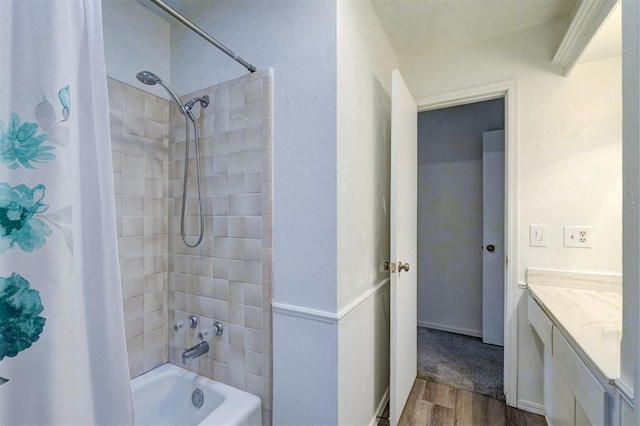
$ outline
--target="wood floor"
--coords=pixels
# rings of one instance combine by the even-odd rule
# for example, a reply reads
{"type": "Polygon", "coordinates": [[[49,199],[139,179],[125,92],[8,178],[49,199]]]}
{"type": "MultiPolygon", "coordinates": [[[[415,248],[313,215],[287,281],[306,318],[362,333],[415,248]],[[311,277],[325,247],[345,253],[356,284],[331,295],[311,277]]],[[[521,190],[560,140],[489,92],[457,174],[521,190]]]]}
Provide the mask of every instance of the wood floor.
{"type": "MultiPolygon", "coordinates": [[[[415,382],[399,422],[403,426],[415,425],[428,426],[452,425],[471,426],[479,425],[496,426],[506,425],[529,426],[547,426],[544,417],[510,407],[501,401],[467,391],[432,382],[417,378],[415,382]]],[[[379,425],[388,423],[379,422],[379,425]]]]}

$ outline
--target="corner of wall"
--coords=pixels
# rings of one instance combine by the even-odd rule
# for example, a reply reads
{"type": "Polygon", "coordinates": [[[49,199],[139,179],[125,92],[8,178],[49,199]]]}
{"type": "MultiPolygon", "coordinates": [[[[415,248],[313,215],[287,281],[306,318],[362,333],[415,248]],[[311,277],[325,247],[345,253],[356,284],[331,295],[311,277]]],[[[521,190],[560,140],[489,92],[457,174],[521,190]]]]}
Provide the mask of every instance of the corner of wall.
{"type": "Polygon", "coordinates": [[[339,424],[368,424],[374,419],[380,406],[384,403],[389,384],[389,275],[382,267],[383,262],[388,260],[390,244],[389,225],[390,172],[391,71],[398,66],[397,59],[370,2],[337,1],[337,245],[338,413],[339,424]]]}

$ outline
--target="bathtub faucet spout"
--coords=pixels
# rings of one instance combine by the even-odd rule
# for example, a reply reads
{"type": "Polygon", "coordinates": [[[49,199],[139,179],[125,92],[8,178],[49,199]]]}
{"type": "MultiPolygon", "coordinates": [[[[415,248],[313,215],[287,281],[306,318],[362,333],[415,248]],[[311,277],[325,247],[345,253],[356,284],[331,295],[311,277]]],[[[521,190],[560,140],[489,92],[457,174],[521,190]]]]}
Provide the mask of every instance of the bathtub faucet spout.
{"type": "Polygon", "coordinates": [[[182,354],[182,364],[189,364],[193,359],[202,355],[209,351],[209,346],[207,342],[202,342],[190,348],[185,350],[182,354]]]}

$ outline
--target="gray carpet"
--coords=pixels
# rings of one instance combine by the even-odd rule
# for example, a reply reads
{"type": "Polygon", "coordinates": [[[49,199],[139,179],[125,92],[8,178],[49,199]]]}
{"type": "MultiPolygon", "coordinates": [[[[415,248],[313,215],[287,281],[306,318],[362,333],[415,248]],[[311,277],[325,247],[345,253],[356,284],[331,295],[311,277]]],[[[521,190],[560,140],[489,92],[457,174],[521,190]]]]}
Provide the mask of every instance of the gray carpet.
{"type": "Polygon", "coordinates": [[[418,377],[454,387],[460,388],[504,401],[505,397],[503,391],[503,347],[485,344],[479,338],[450,333],[418,326],[418,377]]]}

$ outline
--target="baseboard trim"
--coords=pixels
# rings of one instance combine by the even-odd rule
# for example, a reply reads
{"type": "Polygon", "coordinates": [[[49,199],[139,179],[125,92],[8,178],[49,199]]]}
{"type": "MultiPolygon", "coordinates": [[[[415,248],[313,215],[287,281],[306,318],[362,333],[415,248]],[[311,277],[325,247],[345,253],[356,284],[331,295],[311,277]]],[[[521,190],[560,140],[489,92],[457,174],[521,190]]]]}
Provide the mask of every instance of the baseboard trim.
{"type": "Polygon", "coordinates": [[[449,332],[477,337],[482,338],[482,330],[475,330],[458,327],[452,326],[436,323],[425,321],[418,321],[418,326],[449,332]]]}
{"type": "Polygon", "coordinates": [[[520,399],[518,399],[517,404],[517,408],[526,411],[539,415],[546,416],[546,410],[544,405],[520,399]]]}
{"type": "Polygon", "coordinates": [[[377,408],[374,416],[372,420],[370,421],[369,426],[377,426],[380,417],[384,411],[385,407],[389,400],[390,390],[390,388],[387,388],[382,398],[380,403],[377,408]]]}

